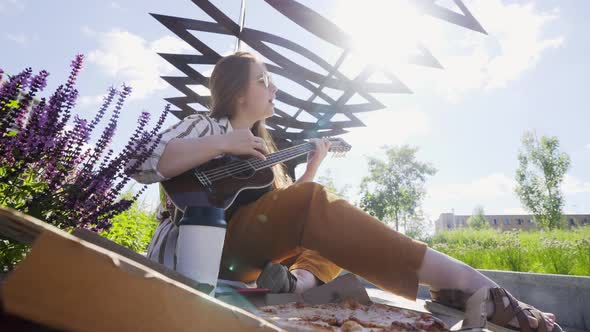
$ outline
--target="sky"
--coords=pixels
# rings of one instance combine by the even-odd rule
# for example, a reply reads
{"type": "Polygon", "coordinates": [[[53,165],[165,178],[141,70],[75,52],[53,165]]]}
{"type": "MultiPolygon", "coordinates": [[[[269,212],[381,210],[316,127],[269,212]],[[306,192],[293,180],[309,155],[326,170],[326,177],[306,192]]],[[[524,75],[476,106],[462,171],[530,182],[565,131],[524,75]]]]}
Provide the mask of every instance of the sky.
{"type": "MultiPolygon", "coordinates": [[[[382,65],[394,72],[414,93],[403,95],[376,95],[387,108],[358,116],[367,125],[342,136],[353,148],[344,158],[327,157],[317,175],[331,173],[337,187],[349,186],[352,201],[358,199],[357,189],[362,177],[367,174],[366,156],[383,157],[381,146],[406,144],[419,147],[417,158],[433,165],[439,171],[427,181],[423,210],[429,218],[435,219],[442,213],[470,214],[476,205],[483,206],[487,214],[507,214],[526,213],[514,192],[514,177],[523,132],[533,130],[538,135],[558,136],[563,151],[570,155],[571,165],[563,184],[566,213],[590,213],[590,113],[587,109],[587,81],[590,71],[586,58],[590,50],[590,22],[584,17],[590,8],[590,2],[570,0],[509,1],[505,0],[464,0],[466,5],[488,33],[484,35],[415,13],[406,1],[306,1],[301,1],[334,22],[356,39],[358,47],[344,68],[352,70],[369,62],[382,65]],[[412,51],[416,41],[424,44],[443,66],[442,70],[409,65],[401,60],[412,51]]],[[[154,123],[166,104],[164,98],[181,95],[161,79],[162,75],[180,75],[157,52],[192,54],[191,48],[149,15],[155,13],[188,18],[211,20],[189,0],[66,1],[0,0],[0,68],[12,74],[30,66],[36,71],[47,69],[51,74],[46,94],[67,79],[70,62],[78,52],[86,55],[86,63],[78,82],[80,96],[75,113],[87,118],[95,114],[108,87],[129,84],[135,89],[124,109],[114,145],[120,148],[127,140],[141,111],[150,111],[154,123]]],[[[333,62],[339,53],[289,23],[261,0],[248,0],[246,26],[270,32],[303,44],[333,62]]],[[[231,37],[201,36],[220,53],[229,54],[236,43],[231,37]]],[[[236,21],[239,13],[240,0],[212,1],[236,21]]],[[[306,99],[305,92],[277,77],[279,88],[306,99]]],[[[142,200],[150,207],[157,201],[157,186],[152,184],[142,200]]],[[[165,127],[174,124],[176,119],[169,115],[165,127]]],[[[436,1],[452,9],[453,1],[436,1]]],[[[296,174],[301,174],[305,166],[300,164],[296,174]]]]}

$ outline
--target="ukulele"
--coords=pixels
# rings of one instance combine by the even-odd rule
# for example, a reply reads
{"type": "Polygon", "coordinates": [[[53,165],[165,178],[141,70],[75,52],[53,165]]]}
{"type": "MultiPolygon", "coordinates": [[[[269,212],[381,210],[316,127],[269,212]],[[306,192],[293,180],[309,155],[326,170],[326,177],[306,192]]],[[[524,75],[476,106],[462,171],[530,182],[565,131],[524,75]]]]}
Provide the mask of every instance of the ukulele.
{"type": "MultiPolygon", "coordinates": [[[[245,201],[240,199],[259,192],[268,192],[274,180],[274,175],[271,166],[302,156],[315,149],[315,144],[307,142],[266,155],[266,160],[261,160],[255,157],[247,156],[238,156],[226,154],[161,183],[166,193],[177,208],[183,211],[189,206],[209,206],[221,208],[227,210],[236,202],[245,201]]],[[[351,146],[340,138],[329,138],[331,145],[329,152],[334,152],[340,155],[350,150],[351,146]]]]}

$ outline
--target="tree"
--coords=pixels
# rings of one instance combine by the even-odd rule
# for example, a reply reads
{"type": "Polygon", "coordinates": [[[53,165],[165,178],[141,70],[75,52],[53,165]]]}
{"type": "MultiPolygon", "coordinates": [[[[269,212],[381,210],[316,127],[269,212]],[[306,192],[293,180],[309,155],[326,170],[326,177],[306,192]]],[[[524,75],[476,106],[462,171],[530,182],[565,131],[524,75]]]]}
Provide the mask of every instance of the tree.
{"type": "Polygon", "coordinates": [[[525,132],[522,138],[523,149],[518,154],[519,165],[515,176],[517,184],[515,191],[525,208],[534,214],[536,222],[542,227],[547,227],[551,229],[561,226],[564,201],[561,191],[561,184],[570,164],[570,157],[564,152],[559,152],[559,141],[557,137],[542,136],[540,140],[531,132],[525,132]]]}
{"type": "Polygon", "coordinates": [[[417,210],[415,214],[411,218],[411,220],[408,220],[404,227],[404,234],[409,237],[426,242],[427,242],[429,238],[434,232],[434,221],[424,214],[421,210],[417,210]]]}
{"type": "Polygon", "coordinates": [[[467,221],[468,226],[475,229],[485,229],[490,227],[489,223],[485,216],[484,210],[482,206],[477,206],[474,210],[472,216],[469,217],[467,221]]]}
{"type": "Polygon", "coordinates": [[[350,187],[349,183],[339,188],[336,186],[331,169],[327,169],[322,175],[318,177],[317,182],[321,184],[326,187],[330,191],[336,194],[340,197],[347,200],[349,199],[348,194],[350,187]]]}
{"type": "Polygon", "coordinates": [[[400,147],[384,147],[386,157],[385,161],[372,157],[368,157],[369,175],[363,178],[361,184],[361,199],[360,204],[363,209],[372,215],[385,222],[393,221],[398,232],[400,221],[407,223],[410,218],[415,217],[425,193],[424,185],[427,177],[435,174],[436,170],[431,164],[417,161],[415,155],[419,148],[404,145],[400,147]]]}

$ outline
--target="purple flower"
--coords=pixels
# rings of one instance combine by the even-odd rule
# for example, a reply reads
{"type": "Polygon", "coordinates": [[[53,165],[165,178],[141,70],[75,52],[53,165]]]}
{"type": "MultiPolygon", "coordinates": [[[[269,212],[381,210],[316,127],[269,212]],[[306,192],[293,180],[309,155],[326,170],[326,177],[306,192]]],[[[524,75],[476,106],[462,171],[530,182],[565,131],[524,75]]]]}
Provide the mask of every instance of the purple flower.
{"type": "MultiPolygon", "coordinates": [[[[97,231],[108,229],[114,216],[126,210],[145,191],[146,185],[130,199],[120,199],[122,191],[131,179],[123,170],[128,164],[139,165],[152,153],[160,138],[158,134],[169,110],[168,105],[151,131],[146,129],[151,115],[143,111],[138,120],[138,126],[121,152],[117,154],[111,146],[123,106],[132,89],[125,85],[119,91],[113,87],[109,88],[100,108],[91,121],[72,114],[78,95],[75,85],[83,64],[84,55],[77,55],[71,64],[71,71],[66,83],[55,89],[49,98],[36,99],[37,94],[46,87],[48,74],[45,70],[34,76],[30,67],[0,83],[0,107],[10,111],[0,113],[0,164],[10,171],[0,175],[0,182],[13,181],[18,189],[28,187],[22,182],[23,174],[33,174],[34,180],[45,185],[27,193],[28,198],[24,206],[18,208],[23,211],[62,228],[83,227],[97,231]],[[91,134],[114,102],[110,119],[93,148],[87,148],[91,134]],[[68,122],[73,128],[65,130],[68,122]]],[[[5,78],[4,72],[0,69],[0,79],[5,78]]]]}
{"type": "Polygon", "coordinates": [[[104,115],[106,111],[112,102],[115,96],[118,92],[114,87],[110,87],[107,94],[103,99],[103,103],[97,114],[93,120],[90,125],[91,132],[100,121],[104,115]]]}

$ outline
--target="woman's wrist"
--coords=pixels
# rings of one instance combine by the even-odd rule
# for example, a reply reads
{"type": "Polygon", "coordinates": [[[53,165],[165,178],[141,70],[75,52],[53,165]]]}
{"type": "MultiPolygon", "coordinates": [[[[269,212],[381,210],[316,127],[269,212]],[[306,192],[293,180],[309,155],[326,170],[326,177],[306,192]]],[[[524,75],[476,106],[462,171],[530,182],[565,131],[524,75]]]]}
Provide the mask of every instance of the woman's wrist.
{"type": "Polygon", "coordinates": [[[305,173],[308,173],[314,176],[317,172],[319,168],[319,165],[313,164],[308,164],[306,169],[305,173]]]}
{"type": "Polygon", "coordinates": [[[304,173],[301,178],[306,180],[307,181],[313,181],[316,175],[317,171],[317,167],[315,167],[311,166],[313,167],[308,167],[304,173]]]}
{"type": "Polygon", "coordinates": [[[227,137],[224,136],[226,135],[212,135],[210,136],[206,136],[211,140],[211,144],[218,153],[219,154],[224,154],[228,152],[229,150],[228,142],[227,137]]]}
{"type": "Polygon", "coordinates": [[[295,182],[295,184],[308,182],[312,182],[314,180],[315,174],[305,171],[295,182]]]}

